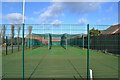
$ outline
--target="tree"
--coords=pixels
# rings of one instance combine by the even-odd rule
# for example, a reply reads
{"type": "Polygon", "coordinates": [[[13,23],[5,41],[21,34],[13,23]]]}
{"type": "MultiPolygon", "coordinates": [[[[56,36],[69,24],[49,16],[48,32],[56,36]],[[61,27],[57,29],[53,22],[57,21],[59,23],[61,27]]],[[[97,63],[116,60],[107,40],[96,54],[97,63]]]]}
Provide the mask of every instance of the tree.
{"type": "Polygon", "coordinates": [[[5,24],[2,28],[2,35],[1,33],[2,37],[2,45],[5,41],[5,39],[6,29],[5,24]]]}
{"type": "Polygon", "coordinates": [[[3,41],[1,39],[2,33],[1,29],[0,31],[0,41],[3,41]]]}
{"type": "Polygon", "coordinates": [[[17,26],[17,30],[18,34],[17,40],[18,50],[19,52],[19,38],[20,34],[21,26],[17,26]]]}
{"type": "Polygon", "coordinates": [[[30,26],[28,27],[29,31],[29,37],[31,34],[32,30],[32,26],[30,26]]]}
{"type": "Polygon", "coordinates": [[[0,26],[0,45],[2,42],[2,26],[0,26]]]}
{"type": "Polygon", "coordinates": [[[32,26],[28,26],[29,34],[28,33],[29,37],[29,49],[30,47],[30,37],[32,30],[32,26]]]}
{"type": "Polygon", "coordinates": [[[14,36],[14,28],[15,28],[13,24],[11,27],[12,39],[11,43],[12,47],[12,54],[13,52],[13,48],[14,36]]]}
{"type": "Polygon", "coordinates": [[[99,35],[100,33],[101,32],[97,29],[92,28],[90,31],[90,35],[95,36],[95,35],[99,35]]]}

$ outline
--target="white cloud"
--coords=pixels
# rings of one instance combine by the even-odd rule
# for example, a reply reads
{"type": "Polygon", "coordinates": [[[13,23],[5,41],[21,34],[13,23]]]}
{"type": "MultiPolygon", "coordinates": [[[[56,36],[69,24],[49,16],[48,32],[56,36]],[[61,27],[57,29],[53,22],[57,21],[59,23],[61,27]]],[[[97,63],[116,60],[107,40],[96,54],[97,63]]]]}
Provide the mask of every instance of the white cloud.
{"type": "Polygon", "coordinates": [[[22,2],[24,0],[2,0],[2,2],[22,2]]]}
{"type": "Polygon", "coordinates": [[[2,18],[2,14],[0,12],[0,21],[2,18]]]}
{"type": "Polygon", "coordinates": [[[78,20],[77,24],[81,24],[82,25],[87,24],[88,21],[86,20],[88,19],[82,18],[78,20]]]}
{"type": "Polygon", "coordinates": [[[8,14],[2,17],[10,23],[13,24],[21,24],[22,22],[22,14],[20,13],[12,13],[8,14]]]}
{"type": "Polygon", "coordinates": [[[113,23],[113,25],[117,25],[119,23],[117,22],[115,23],[113,23]]]}
{"type": "Polygon", "coordinates": [[[34,11],[33,14],[40,14],[42,12],[38,11],[34,11]]]}
{"type": "MultiPolygon", "coordinates": [[[[1,18],[7,21],[11,24],[22,24],[22,14],[20,13],[12,13],[5,15],[1,18]]],[[[28,21],[34,21],[36,20],[32,17],[25,17],[25,20],[28,21]]]]}
{"type": "Polygon", "coordinates": [[[63,8],[61,4],[59,3],[53,3],[52,5],[47,8],[47,10],[40,15],[40,19],[43,23],[44,22],[49,19],[52,18],[54,18],[61,14],[62,14],[63,8]]]}
{"type": "Polygon", "coordinates": [[[120,0],[50,0],[53,2],[118,2],[120,0]]]}
{"type": "Polygon", "coordinates": [[[35,18],[31,17],[27,18],[29,17],[25,17],[25,20],[28,21],[35,21],[35,18]]]}
{"type": "Polygon", "coordinates": [[[115,18],[103,18],[96,21],[97,24],[100,23],[109,21],[115,18]]]}
{"type": "Polygon", "coordinates": [[[54,26],[58,26],[63,22],[61,20],[55,20],[50,24],[53,24],[54,26]]]}
{"type": "Polygon", "coordinates": [[[112,12],[113,11],[113,7],[111,5],[109,9],[107,9],[107,12],[112,12]]]}
{"type": "MultiPolygon", "coordinates": [[[[118,2],[120,0],[26,0],[26,2],[118,2]]],[[[22,2],[24,0],[2,0],[2,2],[22,2]]]]}
{"type": "Polygon", "coordinates": [[[2,14],[0,14],[0,23],[2,23],[2,14]]]}
{"type": "Polygon", "coordinates": [[[101,4],[102,3],[92,2],[87,3],[77,2],[57,2],[59,3],[56,2],[54,3],[48,7],[46,11],[42,13],[41,13],[40,17],[40,21],[42,22],[46,22],[51,19],[53,19],[59,16],[63,15],[64,11],[68,11],[73,14],[81,15],[82,13],[82,15],[93,11],[99,8],[101,4]]]}
{"type": "Polygon", "coordinates": [[[72,13],[76,13],[80,15],[81,13],[82,15],[93,11],[100,8],[101,3],[95,2],[66,2],[68,3],[63,3],[63,7],[64,6],[66,10],[68,10],[72,13]]]}
{"type": "Polygon", "coordinates": [[[112,12],[113,11],[115,6],[117,6],[117,5],[113,3],[106,11],[107,12],[112,12]]]}

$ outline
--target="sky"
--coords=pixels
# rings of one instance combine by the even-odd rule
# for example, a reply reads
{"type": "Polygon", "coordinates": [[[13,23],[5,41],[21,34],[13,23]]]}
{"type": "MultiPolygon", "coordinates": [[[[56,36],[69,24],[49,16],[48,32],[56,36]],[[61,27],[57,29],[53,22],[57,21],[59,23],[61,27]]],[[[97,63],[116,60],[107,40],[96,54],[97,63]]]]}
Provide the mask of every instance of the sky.
{"type": "MultiPolygon", "coordinates": [[[[95,25],[113,25],[118,23],[118,2],[26,2],[25,9],[25,24],[54,24],[54,26],[58,26],[61,24],[77,24],[84,25],[88,24],[95,25]]],[[[2,24],[21,24],[22,22],[22,2],[2,2],[2,24]]],[[[100,28],[103,29],[103,27],[100,28]]],[[[53,27],[55,28],[57,27],[53,27]]]]}

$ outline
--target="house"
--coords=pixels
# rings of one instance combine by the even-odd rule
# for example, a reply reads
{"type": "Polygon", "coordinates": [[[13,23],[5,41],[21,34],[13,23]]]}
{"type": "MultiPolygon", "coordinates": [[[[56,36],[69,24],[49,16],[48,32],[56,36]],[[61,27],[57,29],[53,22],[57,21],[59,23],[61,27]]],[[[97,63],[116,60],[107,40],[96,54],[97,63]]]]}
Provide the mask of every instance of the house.
{"type": "Polygon", "coordinates": [[[115,34],[120,33],[120,24],[116,24],[118,25],[111,26],[105,30],[101,31],[101,34],[115,34]]]}

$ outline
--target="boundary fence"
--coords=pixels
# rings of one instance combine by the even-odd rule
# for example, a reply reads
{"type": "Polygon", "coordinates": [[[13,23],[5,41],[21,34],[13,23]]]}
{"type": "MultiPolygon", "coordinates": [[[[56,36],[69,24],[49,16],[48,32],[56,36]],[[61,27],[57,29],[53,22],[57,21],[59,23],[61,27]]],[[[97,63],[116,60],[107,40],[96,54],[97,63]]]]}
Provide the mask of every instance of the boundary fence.
{"type": "MultiPolygon", "coordinates": [[[[116,34],[110,34],[104,35],[94,36],[90,36],[90,49],[91,49],[104,52],[106,53],[119,54],[120,52],[120,44],[119,46],[120,42],[120,33],[116,34]]],[[[83,37],[79,38],[76,38],[68,39],[68,44],[72,46],[76,46],[84,48],[88,48],[88,38],[86,37],[81,36],[83,37]]]]}

